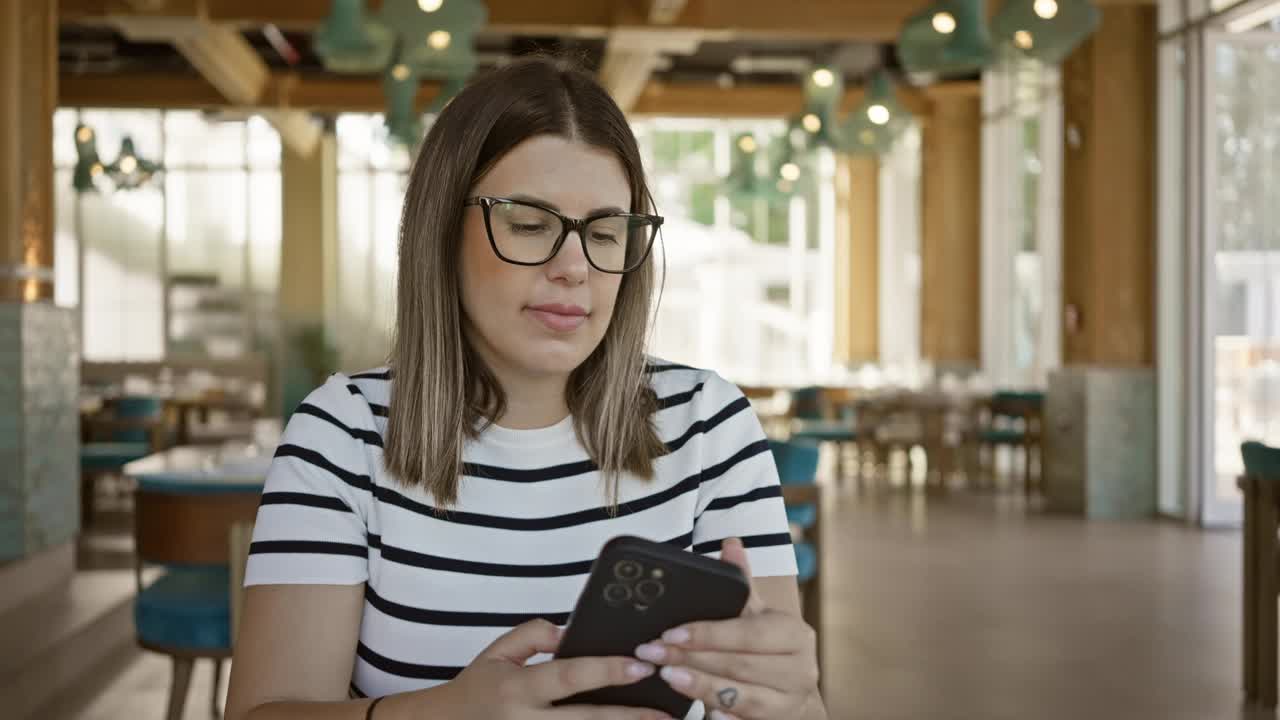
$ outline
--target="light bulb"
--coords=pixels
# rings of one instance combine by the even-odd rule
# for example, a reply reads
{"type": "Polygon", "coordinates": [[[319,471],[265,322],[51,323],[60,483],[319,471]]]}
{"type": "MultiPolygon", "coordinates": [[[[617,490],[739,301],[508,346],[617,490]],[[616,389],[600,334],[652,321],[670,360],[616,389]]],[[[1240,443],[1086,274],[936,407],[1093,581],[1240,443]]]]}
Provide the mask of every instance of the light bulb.
{"type": "Polygon", "coordinates": [[[1017,47],[1023,50],[1029,50],[1033,48],[1034,44],[1034,39],[1031,33],[1026,30],[1019,30],[1014,33],[1014,42],[1017,47]]]}
{"type": "Polygon", "coordinates": [[[1033,7],[1035,13],[1044,20],[1053,19],[1058,14],[1059,6],[1057,0],[1035,0],[1033,7]]]}
{"type": "Polygon", "coordinates": [[[831,70],[824,68],[818,68],[812,72],[812,80],[817,87],[828,88],[834,84],[835,77],[831,70]]]}
{"type": "Polygon", "coordinates": [[[430,33],[427,38],[428,45],[435,50],[442,51],[448,48],[451,42],[451,35],[448,31],[442,30],[437,30],[430,33]]]}
{"type": "Polygon", "coordinates": [[[943,11],[934,14],[932,18],[932,25],[935,30],[942,34],[950,34],[954,32],[957,24],[954,16],[948,12],[943,11]]]}
{"type": "Polygon", "coordinates": [[[101,163],[95,163],[90,167],[90,172],[92,176],[97,177],[103,173],[104,169],[101,163]]]}
{"type": "Polygon", "coordinates": [[[779,172],[782,179],[793,182],[799,178],[800,174],[800,168],[794,162],[789,162],[782,165],[779,172]]]}
{"type": "Polygon", "coordinates": [[[443,0],[418,0],[418,5],[423,12],[430,13],[440,9],[443,3],[443,0]]]}
{"type": "Polygon", "coordinates": [[[876,125],[885,125],[891,120],[891,114],[888,108],[881,104],[873,104],[867,110],[867,115],[869,120],[876,125]]]}
{"type": "Polygon", "coordinates": [[[758,145],[754,137],[749,135],[744,135],[739,139],[738,144],[739,149],[744,153],[748,154],[752,154],[758,149],[758,145]]]}
{"type": "Polygon", "coordinates": [[[120,168],[123,173],[128,174],[132,174],[137,168],[137,161],[135,157],[131,155],[127,155],[120,160],[120,168]]]}
{"type": "Polygon", "coordinates": [[[822,126],[822,121],[816,114],[810,113],[803,116],[802,121],[802,125],[806,131],[812,134],[819,132],[822,126]]]}
{"type": "Polygon", "coordinates": [[[405,64],[401,63],[394,66],[392,70],[392,75],[395,80],[400,81],[406,80],[410,74],[410,70],[405,64]]]}
{"type": "Polygon", "coordinates": [[[81,143],[88,143],[93,137],[93,131],[87,126],[81,126],[76,132],[77,141],[81,143]]]}

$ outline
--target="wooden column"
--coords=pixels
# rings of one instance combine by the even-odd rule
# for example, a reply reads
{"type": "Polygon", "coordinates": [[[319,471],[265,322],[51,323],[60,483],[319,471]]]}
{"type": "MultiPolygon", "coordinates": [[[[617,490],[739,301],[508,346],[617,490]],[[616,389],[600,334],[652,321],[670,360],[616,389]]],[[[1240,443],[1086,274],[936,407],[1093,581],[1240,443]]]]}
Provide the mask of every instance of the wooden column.
{"type": "Polygon", "coordinates": [[[1120,366],[1151,366],[1154,361],[1154,315],[1153,308],[1155,217],[1156,10],[1151,6],[1106,7],[1099,31],[1063,64],[1063,84],[1066,135],[1065,139],[1063,201],[1064,359],[1066,363],[1120,366]]]}
{"type": "Polygon", "coordinates": [[[836,174],[837,208],[836,293],[836,361],[852,365],[879,362],[879,162],[876,157],[855,157],[839,160],[836,174]]]}
{"type": "Polygon", "coordinates": [[[33,302],[53,298],[53,196],[52,119],[57,97],[57,0],[9,0],[0,5],[0,302],[33,302]]]}
{"type": "Polygon", "coordinates": [[[973,92],[940,92],[933,95],[932,113],[923,128],[922,191],[922,241],[921,355],[940,368],[971,369],[979,366],[981,349],[979,292],[981,239],[981,99],[973,92]]]}
{"type": "Polygon", "coordinates": [[[306,354],[314,351],[314,344],[299,341],[300,334],[320,332],[331,343],[337,299],[337,195],[336,140],[331,133],[325,133],[308,155],[287,147],[282,146],[282,239],[279,293],[280,333],[282,348],[278,382],[282,415],[287,418],[306,394],[324,380],[310,369],[319,359],[306,354]]]}
{"type": "Polygon", "coordinates": [[[57,2],[53,0],[7,0],[0,4],[0,608],[11,607],[54,589],[69,580],[74,565],[74,537],[79,527],[79,352],[75,311],[53,305],[53,116],[57,95],[57,2]]]}

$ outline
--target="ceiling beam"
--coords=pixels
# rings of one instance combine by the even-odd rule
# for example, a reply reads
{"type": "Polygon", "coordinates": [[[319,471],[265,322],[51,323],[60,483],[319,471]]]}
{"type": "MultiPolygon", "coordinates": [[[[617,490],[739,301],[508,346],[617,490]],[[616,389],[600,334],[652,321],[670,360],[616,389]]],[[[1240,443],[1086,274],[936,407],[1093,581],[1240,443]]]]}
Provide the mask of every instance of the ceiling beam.
{"type": "MultiPolygon", "coordinates": [[[[928,0],[716,0],[686,0],[678,12],[668,14],[671,22],[659,24],[650,19],[649,4],[631,0],[486,0],[489,13],[488,30],[518,34],[604,35],[613,28],[638,25],[721,32],[733,37],[797,38],[886,42],[895,40],[905,20],[928,4],[928,0]]],[[[139,15],[197,18],[235,26],[256,27],[271,23],[284,29],[311,30],[321,23],[329,12],[330,0],[290,0],[286,2],[264,2],[260,0],[151,0],[146,10],[135,10],[127,0],[59,0],[59,10],[62,20],[104,24],[112,15],[139,15]]],[[[1156,0],[1093,0],[1100,5],[1155,4],[1156,0]]],[[[370,0],[373,7],[380,6],[379,0],[370,0]]]]}
{"type": "MultiPolygon", "coordinates": [[[[269,68],[239,32],[230,26],[217,24],[198,18],[177,18],[146,16],[117,16],[112,23],[129,39],[137,41],[169,41],[180,52],[212,87],[233,106],[258,106],[272,77],[269,68]]],[[[285,144],[302,156],[309,156],[320,139],[321,129],[305,112],[289,108],[277,103],[262,107],[263,116],[275,126],[285,144]]],[[[133,0],[141,6],[141,0],[133,0]]]]}
{"type": "Polygon", "coordinates": [[[648,7],[644,17],[640,18],[645,24],[632,27],[619,27],[610,31],[599,73],[600,80],[624,112],[630,112],[637,99],[667,54],[689,55],[695,53],[706,35],[703,31],[664,27],[675,20],[686,7],[688,0],[648,0],[648,7]]]}
{"type": "MultiPolygon", "coordinates": [[[[59,105],[69,107],[166,108],[217,108],[236,107],[203,77],[187,74],[159,74],[153,73],[94,75],[63,74],[59,77],[59,105]]],[[[724,88],[712,83],[671,84],[650,80],[638,97],[631,113],[637,115],[728,117],[785,117],[800,111],[803,106],[803,89],[798,85],[746,85],[724,88]]],[[[330,76],[300,76],[294,73],[272,73],[254,108],[286,108],[329,114],[344,112],[380,112],[386,108],[379,80],[330,76]]],[[[973,82],[941,83],[926,89],[898,88],[899,101],[915,115],[929,115],[935,95],[954,93],[979,93],[978,84],[973,82]]],[[[855,86],[847,90],[841,106],[845,113],[862,100],[864,90],[855,86]]],[[[436,83],[424,82],[416,99],[420,107],[430,102],[440,88],[436,83]]]]}

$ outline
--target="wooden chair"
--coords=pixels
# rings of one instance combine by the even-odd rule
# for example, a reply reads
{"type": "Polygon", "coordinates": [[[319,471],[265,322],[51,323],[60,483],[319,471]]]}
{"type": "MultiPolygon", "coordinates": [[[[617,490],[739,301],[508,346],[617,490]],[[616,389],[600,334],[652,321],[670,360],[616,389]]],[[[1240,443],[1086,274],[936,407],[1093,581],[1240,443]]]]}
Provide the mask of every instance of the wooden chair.
{"type": "MultiPolygon", "coordinates": [[[[996,461],[995,452],[1000,446],[1023,450],[1023,483],[1025,492],[1029,497],[1033,490],[1032,455],[1040,465],[1043,457],[1042,440],[1044,394],[1037,392],[998,392],[986,400],[974,405],[974,420],[969,439],[971,450],[971,471],[976,485],[985,486],[987,478],[994,478],[996,461]],[[991,474],[987,475],[983,459],[985,453],[990,457],[991,474]]],[[[1037,475],[1037,481],[1042,481],[1042,469],[1037,475]]],[[[994,486],[994,479],[989,485],[994,486]]]]}
{"type": "Polygon", "coordinates": [[[825,623],[823,613],[823,573],[821,569],[823,555],[821,538],[822,534],[823,488],[816,484],[803,485],[783,485],[783,502],[791,506],[813,505],[817,510],[814,521],[810,527],[801,531],[801,541],[795,545],[798,565],[802,562],[812,568],[806,578],[804,566],[798,578],[801,589],[802,617],[815,630],[816,650],[820,678],[825,679],[823,655],[825,623]]]}
{"type": "Polygon", "coordinates": [[[232,592],[234,576],[243,572],[229,563],[229,543],[237,542],[233,527],[254,522],[260,495],[254,492],[175,492],[150,486],[143,480],[135,493],[136,586],[135,621],[138,643],[142,648],[170,656],[173,660],[173,677],[167,712],[168,720],[181,720],[195,659],[208,658],[214,661],[214,678],[211,706],[216,716],[223,660],[231,656],[232,625],[231,609],[239,592],[232,592]],[[154,582],[144,587],[142,576],[143,565],[161,565],[166,571],[154,582]]]}
{"type": "Polygon", "coordinates": [[[822,553],[822,491],[816,480],[819,455],[818,446],[814,443],[791,441],[769,441],[778,470],[789,524],[793,529],[794,543],[802,601],[802,614],[806,622],[815,629],[817,640],[817,655],[820,673],[822,666],[822,638],[824,627],[822,611],[822,577],[821,567],[822,553]]]}
{"type": "Polygon", "coordinates": [[[81,469],[81,527],[92,525],[97,487],[100,478],[118,475],[125,464],[162,450],[167,446],[168,434],[164,403],[158,398],[138,396],[116,398],[99,413],[82,420],[80,457],[81,469]]]}
{"type": "Polygon", "coordinates": [[[1246,473],[1237,481],[1244,497],[1243,643],[1244,687],[1247,702],[1260,704],[1269,710],[1277,706],[1277,596],[1280,589],[1280,551],[1277,532],[1280,525],[1280,450],[1250,441],[1241,447],[1246,473]]]}

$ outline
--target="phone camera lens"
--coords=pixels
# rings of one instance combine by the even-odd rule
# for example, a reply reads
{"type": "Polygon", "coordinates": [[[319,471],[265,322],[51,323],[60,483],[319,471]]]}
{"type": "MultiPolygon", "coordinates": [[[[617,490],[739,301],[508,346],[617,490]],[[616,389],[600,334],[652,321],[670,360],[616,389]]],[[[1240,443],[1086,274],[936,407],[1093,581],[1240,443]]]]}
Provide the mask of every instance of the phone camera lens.
{"type": "Polygon", "coordinates": [[[643,567],[638,563],[627,559],[616,564],[614,570],[615,575],[619,580],[626,581],[635,581],[643,575],[643,567]]]}
{"type": "Polygon", "coordinates": [[[652,605],[664,594],[665,588],[663,584],[654,580],[645,580],[636,585],[635,590],[635,594],[639,601],[647,605],[652,605]]]}
{"type": "Polygon", "coordinates": [[[632,593],[630,589],[624,585],[615,583],[607,586],[604,591],[604,598],[606,602],[612,605],[619,605],[625,603],[631,599],[632,593]]]}

